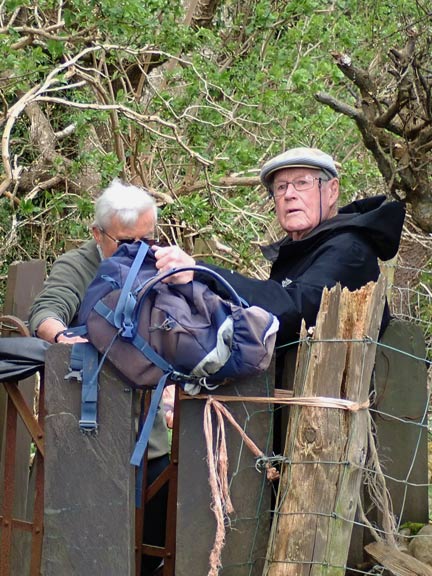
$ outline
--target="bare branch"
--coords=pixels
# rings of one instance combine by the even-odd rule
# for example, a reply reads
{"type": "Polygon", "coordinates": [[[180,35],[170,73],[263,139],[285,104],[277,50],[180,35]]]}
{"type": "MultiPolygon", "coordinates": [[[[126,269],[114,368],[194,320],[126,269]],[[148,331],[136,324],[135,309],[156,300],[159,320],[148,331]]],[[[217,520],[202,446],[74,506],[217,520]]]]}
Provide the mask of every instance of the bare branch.
{"type": "Polygon", "coordinates": [[[351,118],[358,122],[364,123],[366,120],[362,112],[359,110],[349,105],[344,103],[325,92],[320,92],[315,95],[315,99],[322,103],[327,105],[333,109],[333,110],[351,118]]]}
{"type": "Polygon", "coordinates": [[[54,133],[57,140],[58,141],[63,139],[64,138],[69,136],[75,132],[76,128],[76,124],[72,123],[66,127],[62,130],[54,133]]]}
{"type": "Polygon", "coordinates": [[[338,67],[348,79],[350,79],[360,90],[361,94],[365,97],[376,93],[376,86],[368,72],[353,64],[352,59],[348,55],[337,52],[332,52],[331,54],[335,60],[338,67]]]}
{"type": "MultiPolygon", "coordinates": [[[[216,187],[238,187],[242,186],[247,187],[253,187],[261,184],[259,176],[243,177],[228,176],[221,178],[215,182],[212,182],[212,185],[216,187]]],[[[177,195],[181,195],[193,192],[202,189],[206,188],[208,184],[207,180],[202,180],[189,185],[185,185],[175,191],[177,195]]]]}
{"type": "Polygon", "coordinates": [[[210,160],[206,159],[198,153],[194,151],[185,144],[178,133],[178,127],[171,122],[165,121],[156,115],[142,115],[123,105],[117,104],[107,104],[107,105],[87,103],[74,102],[59,98],[44,96],[38,96],[34,100],[60,104],[74,108],[89,110],[99,110],[110,111],[114,110],[120,112],[126,117],[134,120],[140,125],[150,132],[162,138],[175,141],[192,157],[202,164],[207,165],[214,164],[210,160]],[[173,136],[153,129],[147,124],[156,123],[172,130],[173,136]]]}

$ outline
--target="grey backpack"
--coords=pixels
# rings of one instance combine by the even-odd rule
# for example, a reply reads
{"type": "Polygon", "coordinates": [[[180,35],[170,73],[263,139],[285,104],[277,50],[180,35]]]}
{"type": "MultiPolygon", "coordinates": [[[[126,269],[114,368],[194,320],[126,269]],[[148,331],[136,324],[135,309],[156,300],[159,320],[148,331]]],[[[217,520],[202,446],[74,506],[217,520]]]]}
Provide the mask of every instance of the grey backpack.
{"type": "MultiPolygon", "coordinates": [[[[79,323],[85,326],[80,333],[86,333],[89,341],[102,356],[102,360],[93,363],[93,373],[98,373],[104,360],[108,359],[133,388],[153,387],[152,403],[143,429],[144,439],[138,454],[131,463],[140,464],[164,386],[174,382],[190,393],[198,393],[202,387],[210,389],[229,380],[242,378],[266,370],[272,358],[279,323],[274,315],[256,306],[248,306],[237,294],[227,281],[215,272],[202,266],[194,267],[204,278],[206,274],[218,280],[230,295],[230,299],[224,299],[213,292],[202,282],[194,281],[184,284],[173,284],[162,282],[171,275],[187,269],[177,269],[164,274],[157,274],[154,254],[144,242],[123,244],[112,257],[101,262],[97,275],[87,290],[80,309],[79,323]]],[[[80,350],[79,344],[73,347],[80,350]]]]}

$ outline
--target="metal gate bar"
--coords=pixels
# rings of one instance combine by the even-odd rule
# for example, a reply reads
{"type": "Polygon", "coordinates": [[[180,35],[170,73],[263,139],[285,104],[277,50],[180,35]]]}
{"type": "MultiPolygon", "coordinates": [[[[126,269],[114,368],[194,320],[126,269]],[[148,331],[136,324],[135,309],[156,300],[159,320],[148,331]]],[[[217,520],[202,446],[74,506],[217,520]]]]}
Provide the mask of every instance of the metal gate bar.
{"type": "MultiPolygon", "coordinates": [[[[31,532],[31,545],[30,576],[38,576],[40,572],[43,531],[43,452],[44,448],[43,439],[43,381],[41,377],[38,407],[38,417],[36,418],[21,393],[17,384],[13,382],[3,382],[7,397],[7,408],[6,421],[3,481],[3,495],[0,519],[1,532],[0,537],[0,576],[10,576],[12,567],[12,549],[13,535],[16,530],[31,532]],[[34,463],[36,470],[33,516],[33,522],[13,517],[13,512],[15,497],[24,497],[28,498],[28,494],[16,494],[15,469],[17,442],[17,431],[18,417],[20,417],[28,431],[35,445],[36,450],[34,463]]],[[[27,328],[22,321],[10,315],[0,317],[0,325],[7,328],[8,333],[14,332],[22,336],[29,336],[27,328]]]]}

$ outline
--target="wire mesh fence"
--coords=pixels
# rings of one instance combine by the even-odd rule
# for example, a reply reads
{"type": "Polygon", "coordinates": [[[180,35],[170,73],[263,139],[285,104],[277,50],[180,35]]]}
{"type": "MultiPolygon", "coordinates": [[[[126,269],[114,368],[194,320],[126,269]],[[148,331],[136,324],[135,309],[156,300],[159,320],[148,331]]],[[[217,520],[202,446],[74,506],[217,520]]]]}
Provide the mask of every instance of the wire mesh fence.
{"type": "MultiPolygon", "coordinates": [[[[432,495],[430,454],[431,450],[431,426],[430,383],[432,344],[432,270],[398,265],[397,273],[412,274],[414,281],[401,286],[394,282],[387,293],[393,322],[382,338],[373,342],[377,348],[376,364],[369,393],[371,405],[368,409],[368,447],[363,459],[354,463],[352,459],[329,459],[311,449],[310,455],[295,460],[284,454],[272,454],[258,460],[257,468],[262,472],[268,464],[289,469],[289,475],[298,479],[296,485],[288,485],[282,497],[277,495],[277,484],[272,485],[271,509],[267,508],[265,499],[259,504],[255,515],[257,526],[272,525],[279,516],[287,515],[302,517],[303,534],[286,532],[284,541],[295,540],[295,546],[286,545],[286,553],[275,557],[271,551],[271,545],[276,533],[270,529],[269,546],[264,556],[257,554],[253,542],[248,541],[249,553],[244,562],[224,563],[223,555],[220,573],[224,575],[239,574],[251,575],[352,574],[427,573],[432,545],[432,534],[429,527],[432,495]],[[353,518],[341,512],[340,493],[333,502],[324,490],[318,499],[315,494],[311,499],[320,505],[282,508],[283,499],[297,499],[299,490],[307,490],[310,477],[334,478],[336,468],[348,472],[353,465],[361,470],[362,479],[359,508],[353,518]],[[341,529],[343,525],[351,534],[351,542],[345,562],[338,562],[328,535],[341,529]],[[307,530],[317,530],[311,540],[307,530]]],[[[237,510],[233,518],[227,517],[227,542],[230,537],[230,529],[236,530],[242,521],[241,510],[237,510]]],[[[241,473],[239,461],[230,463],[232,483],[241,473]]],[[[340,429],[342,434],[345,419],[341,416],[340,429]]],[[[347,342],[335,342],[334,346],[345,346],[347,342]]],[[[248,422],[254,417],[249,406],[248,422]]],[[[337,490],[342,482],[339,475],[337,490]]]]}

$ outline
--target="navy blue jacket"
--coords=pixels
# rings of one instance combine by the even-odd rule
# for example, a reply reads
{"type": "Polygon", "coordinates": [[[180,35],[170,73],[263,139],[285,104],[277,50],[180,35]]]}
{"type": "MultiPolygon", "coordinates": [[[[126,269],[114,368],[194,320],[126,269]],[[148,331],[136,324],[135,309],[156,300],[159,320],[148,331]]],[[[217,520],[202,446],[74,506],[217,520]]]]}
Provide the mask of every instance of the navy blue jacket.
{"type": "MultiPolygon", "coordinates": [[[[350,290],[358,289],[370,281],[377,281],[379,274],[378,258],[384,261],[393,258],[398,250],[405,213],[403,203],[393,201],[389,203],[383,195],[354,202],[340,209],[338,215],[322,223],[303,239],[294,242],[289,236],[276,243],[262,248],[263,253],[272,263],[270,278],[266,280],[253,279],[214,265],[209,266],[220,273],[250,305],[258,305],[276,315],[280,322],[277,345],[297,341],[302,317],[308,326],[314,325],[324,287],[330,288],[339,283],[350,290]]],[[[388,310],[386,310],[383,327],[388,323],[388,310]]]]}

